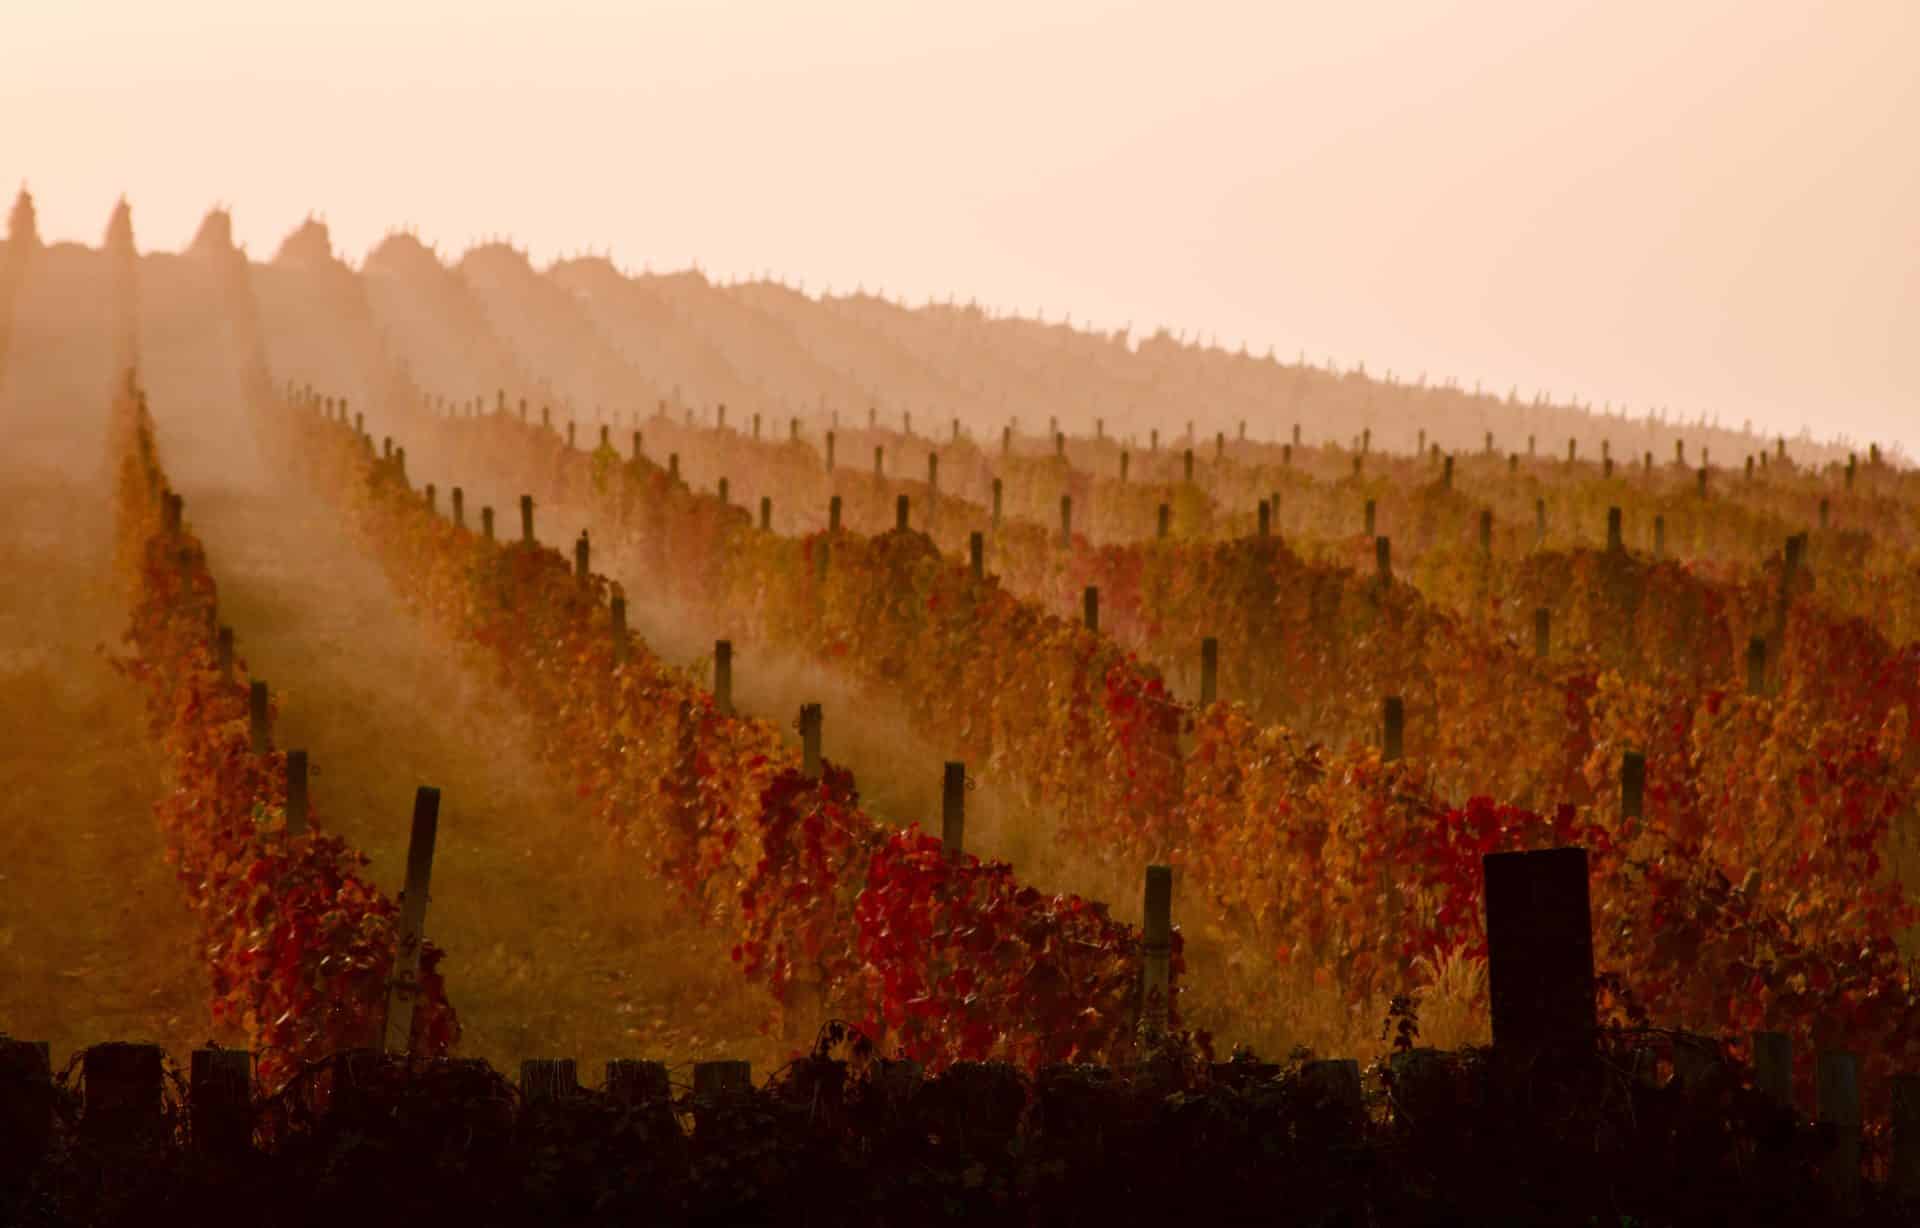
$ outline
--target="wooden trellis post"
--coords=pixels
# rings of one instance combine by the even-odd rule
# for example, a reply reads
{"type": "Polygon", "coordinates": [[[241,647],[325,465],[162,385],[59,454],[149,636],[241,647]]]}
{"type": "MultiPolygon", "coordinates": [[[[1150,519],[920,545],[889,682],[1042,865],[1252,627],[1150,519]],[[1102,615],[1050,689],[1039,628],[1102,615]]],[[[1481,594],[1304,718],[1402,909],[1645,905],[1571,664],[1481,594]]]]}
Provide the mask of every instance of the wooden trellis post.
{"type": "Polygon", "coordinates": [[[1607,521],[1607,548],[1610,553],[1621,553],[1624,549],[1622,522],[1622,509],[1617,506],[1609,507],[1607,521]]]}
{"type": "Polygon", "coordinates": [[[1383,702],[1383,762],[1395,762],[1404,758],[1404,703],[1401,695],[1386,696],[1383,702]]]}
{"type": "Polygon", "coordinates": [[[908,495],[903,494],[896,496],[896,530],[904,532],[909,526],[910,501],[908,495]]]}
{"type": "Polygon", "coordinates": [[[490,506],[482,506],[482,533],[484,540],[493,541],[495,536],[494,531],[494,509],[490,506]]]}
{"type": "Polygon", "coordinates": [[[590,577],[590,547],[588,531],[583,528],[575,544],[575,575],[577,580],[584,582],[590,577]]]}
{"type": "Polygon", "coordinates": [[[218,628],[216,639],[216,665],[222,682],[231,682],[233,676],[234,646],[234,636],[232,627],[223,625],[218,628]]]}
{"type": "Polygon", "coordinates": [[[822,771],[821,742],[822,710],[819,703],[810,703],[802,705],[799,718],[803,757],[802,773],[809,779],[819,779],[822,771]]]}
{"type": "Polygon", "coordinates": [[[245,1151],[252,1142],[252,1066],[250,1053],[245,1049],[196,1048],[190,1055],[190,1096],[189,1123],[194,1146],[205,1155],[231,1157],[245,1151]]]}
{"type": "Polygon", "coordinates": [[[1766,690],[1766,667],[1767,647],[1764,637],[1755,636],[1750,638],[1746,655],[1748,693],[1756,696],[1763,695],[1766,690]]]}
{"type": "Polygon", "coordinates": [[[1099,590],[1097,586],[1087,586],[1083,593],[1083,623],[1086,629],[1092,632],[1099,632],[1099,590]]]}
{"type": "Polygon", "coordinates": [[[1218,639],[1210,636],[1202,639],[1201,651],[1200,703],[1203,707],[1216,703],[1218,687],[1218,639]]]}
{"type": "Polygon", "coordinates": [[[1168,538],[1170,530],[1170,506],[1164,502],[1157,506],[1157,524],[1156,535],[1159,540],[1164,540],[1168,538]]]}
{"type": "Polygon", "coordinates": [[[520,499],[520,506],[522,525],[522,543],[529,546],[535,543],[534,530],[534,502],[531,494],[521,494],[520,499]]]}
{"type": "Polygon", "coordinates": [[[457,486],[451,489],[451,504],[453,521],[456,526],[464,528],[464,497],[462,488],[457,486]]]}
{"type": "Polygon", "coordinates": [[[249,698],[249,732],[251,753],[258,755],[267,754],[270,748],[270,720],[267,685],[263,681],[255,680],[250,683],[249,698]]]}
{"type": "Polygon", "coordinates": [[[1376,569],[1378,582],[1383,588],[1391,585],[1392,581],[1391,553],[1390,538],[1378,535],[1375,539],[1376,569]]]}
{"type": "Polygon", "coordinates": [[[1271,507],[1269,501],[1262,499],[1257,506],[1257,537],[1263,541],[1270,536],[1271,522],[1271,507]]]}
{"type": "Polygon", "coordinates": [[[416,792],[409,844],[405,887],[400,897],[400,926],[388,998],[382,1022],[380,1043],[383,1051],[394,1051],[396,1020],[405,1010],[408,1030],[404,1051],[410,1051],[415,1018],[424,1001],[418,979],[419,957],[423,940],[441,795],[437,788],[422,785],[416,792]]]}
{"type": "Polygon", "coordinates": [[[972,531],[969,536],[969,563],[972,574],[975,579],[984,579],[984,535],[978,531],[972,531]]]}
{"type": "Polygon", "coordinates": [[[944,850],[949,857],[957,858],[962,852],[964,837],[966,776],[964,763],[951,761],[944,764],[942,796],[942,841],[944,850]]]}
{"type": "Polygon", "coordinates": [[[629,654],[629,640],[627,624],[627,604],[623,594],[617,591],[610,598],[610,620],[615,662],[625,662],[629,654]]]}
{"type": "Polygon", "coordinates": [[[1377,504],[1375,499],[1369,498],[1364,502],[1363,523],[1363,534],[1368,537],[1375,537],[1377,525],[1377,504]]]}
{"type": "Polygon", "coordinates": [[[1145,871],[1144,898],[1143,953],[1140,1010],[1140,1027],[1151,1037],[1164,1035],[1169,1025],[1171,981],[1171,912],[1172,870],[1168,865],[1149,865],[1145,871]]]}
{"type": "Polygon", "coordinates": [[[1644,753],[1627,749],[1622,756],[1620,773],[1621,795],[1621,813],[1624,819],[1644,820],[1644,801],[1646,766],[1644,753]]]}
{"type": "Polygon", "coordinates": [[[1836,1141],[1828,1155],[1826,1174],[1829,1187],[1835,1199],[1842,1207],[1850,1209],[1859,1201],[1861,1179],[1861,1134],[1862,1118],[1857,1055],[1845,1052],[1821,1051],[1816,1054],[1817,1119],[1833,1127],[1836,1141]]]}
{"type": "Polygon", "coordinates": [[[1060,545],[1062,549],[1070,548],[1072,536],[1072,503],[1071,496],[1062,494],[1060,501],[1060,516],[1061,530],[1060,545]]]}
{"type": "Polygon", "coordinates": [[[1592,934],[1586,849],[1576,847],[1483,856],[1488,957],[1488,979],[1495,1052],[1525,1060],[1549,1050],[1571,1053],[1592,1052],[1596,1031],[1592,934]]]}
{"type": "Polygon", "coordinates": [[[1550,654],[1550,631],[1551,613],[1547,607],[1536,607],[1533,619],[1536,657],[1545,660],[1550,654]]]}
{"type": "Polygon", "coordinates": [[[717,711],[724,716],[735,715],[733,699],[732,645],[730,640],[721,639],[715,642],[714,648],[713,677],[714,681],[713,692],[717,711]]]}
{"type": "Polygon", "coordinates": [[[308,791],[308,754],[303,748],[287,751],[285,763],[285,831],[290,838],[305,834],[309,825],[310,805],[308,791]]]}
{"type": "Polygon", "coordinates": [[[770,496],[762,496],[760,503],[759,529],[763,532],[771,532],[772,501],[770,496]]]}

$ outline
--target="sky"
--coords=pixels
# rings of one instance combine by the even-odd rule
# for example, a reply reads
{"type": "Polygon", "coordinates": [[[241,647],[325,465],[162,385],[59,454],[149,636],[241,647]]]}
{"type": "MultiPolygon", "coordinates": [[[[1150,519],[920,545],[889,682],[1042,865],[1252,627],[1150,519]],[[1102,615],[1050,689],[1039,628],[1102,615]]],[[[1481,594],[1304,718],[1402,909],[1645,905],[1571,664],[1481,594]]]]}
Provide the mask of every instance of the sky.
{"type": "Polygon", "coordinates": [[[771,273],[814,293],[862,288],[919,303],[934,295],[1147,335],[1158,326],[1291,357],[1486,386],[1781,432],[1920,445],[1920,7],[1914,0],[1392,3],[1122,3],[1106,0],[580,2],[341,0],[295,7],[272,0],[16,0],[0,25],[0,175],[31,186],[45,237],[97,243],[115,199],[128,195],[142,249],[179,249],[215,202],[232,208],[237,237],[262,259],[310,212],[325,218],[341,256],[355,263],[392,227],[409,226],[451,259],[476,240],[507,236],[539,262],[591,250],[635,271],[698,267],[720,280],[771,273]]]}

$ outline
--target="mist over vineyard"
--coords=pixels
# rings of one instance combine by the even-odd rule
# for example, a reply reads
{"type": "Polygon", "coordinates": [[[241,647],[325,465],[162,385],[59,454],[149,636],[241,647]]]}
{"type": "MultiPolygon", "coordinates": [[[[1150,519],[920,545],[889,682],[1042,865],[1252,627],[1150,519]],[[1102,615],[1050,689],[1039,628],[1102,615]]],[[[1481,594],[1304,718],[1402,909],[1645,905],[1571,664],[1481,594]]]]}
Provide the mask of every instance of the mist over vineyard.
{"type": "MultiPolygon", "coordinates": [[[[988,307],[624,271],[602,257],[537,264],[506,242],[450,254],[403,230],[351,263],[311,218],[263,260],[237,247],[221,208],[178,253],[139,248],[134,206],[117,205],[97,246],[42,242],[22,190],[0,256],[0,842],[0,1035],[48,1042],[54,1063],[107,1039],[156,1043],[175,1064],[209,1041],[255,1051],[263,1089],[348,1046],[480,1059],[506,1073],[530,1059],[664,1062],[678,1084],[699,1063],[744,1059],[758,1080],[809,1050],[830,1019],[927,1074],[1005,1061],[1025,1079],[1064,1063],[1358,1060],[1370,1080],[1396,1050],[1472,1051],[1496,1041],[1484,855],[1581,846],[1590,885],[1594,1016],[1605,1027],[1716,1038],[1728,1070],[1755,1062],[1756,1032],[1793,1038],[1785,1077],[1811,1105],[1826,1051],[1855,1055],[1873,1174],[1894,1172],[1895,1077],[1920,1068],[1913,835],[1920,760],[1920,486],[1899,450],[1557,405],[1535,392],[1093,331],[988,307]],[[423,946],[410,951],[404,898],[417,788],[440,790],[423,946]],[[1171,882],[1171,939],[1156,939],[1148,881],[1171,882]],[[291,800],[291,750],[304,751],[311,811],[291,800]],[[251,728],[246,682],[267,682],[267,732],[251,728]]],[[[1666,1047],[1660,1071],[1685,1083],[1686,1054],[1666,1047]]]]}

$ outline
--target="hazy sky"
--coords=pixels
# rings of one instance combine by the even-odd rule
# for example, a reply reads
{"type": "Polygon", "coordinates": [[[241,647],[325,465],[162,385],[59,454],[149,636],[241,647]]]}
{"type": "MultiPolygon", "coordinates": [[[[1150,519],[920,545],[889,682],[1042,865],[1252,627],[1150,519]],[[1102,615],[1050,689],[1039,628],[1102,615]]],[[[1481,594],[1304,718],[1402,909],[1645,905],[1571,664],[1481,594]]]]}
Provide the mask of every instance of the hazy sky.
{"type": "Polygon", "coordinates": [[[230,203],[239,237],[263,257],[311,210],[324,215],[344,256],[357,262],[390,225],[410,224],[447,255],[480,236],[509,235],[541,261],[591,247],[634,269],[699,266],[719,277],[771,270],[814,291],[860,285],[919,301],[934,293],[1144,333],[1161,324],[1322,360],[1605,401],[1780,429],[1920,442],[1920,0],[1402,3],[1172,3],[835,0],[683,3],[193,0],[10,0],[0,21],[0,174],[30,182],[47,236],[97,242],[116,196],[128,193],[143,248],[183,246],[210,203],[230,203]]]}

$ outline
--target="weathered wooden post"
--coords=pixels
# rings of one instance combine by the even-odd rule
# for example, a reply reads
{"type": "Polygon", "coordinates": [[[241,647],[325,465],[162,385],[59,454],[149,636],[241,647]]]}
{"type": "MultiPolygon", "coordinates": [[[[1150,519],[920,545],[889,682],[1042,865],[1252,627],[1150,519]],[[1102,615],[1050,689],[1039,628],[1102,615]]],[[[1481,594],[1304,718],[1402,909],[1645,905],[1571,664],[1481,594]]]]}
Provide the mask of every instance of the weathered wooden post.
{"type": "Polygon", "coordinates": [[[1218,432],[1216,440],[1216,462],[1224,461],[1224,432],[1218,432]]]}
{"type": "Polygon", "coordinates": [[[1002,519],[1002,479],[995,477],[992,482],[991,493],[992,499],[990,527],[997,534],[1000,528],[1002,519]]]}
{"type": "Polygon", "coordinates": [[[1450,453],[1444,457],[1442,479],[1442,489],[1451,489],[1453,480],[1454,468],[1454,457],[1450,453]]]}
{"type": "Polygon", "coordinates": [[[308,830],[310,809],[308,782],[309,770],[307,753],[304,749],[288,750],[285,761],[285,832],[290,837],[298,837],[308,830]]]}
{"type": "Polygon", "coordinates": [[[896,530],[904,532],[908,529],[910,505],[909,497],[903,493],[896,497],[896,530]]]}
{"type": "Polygon", "coordinates": [[[668,467],[669,480],[677,483],[680,479],[680,461],[678,452],[669,453],[668,467]]]}
{"type": "Polygon", "coordinates": [[[1577,454],[1577,440],[1570,437],[1568,449],[1568,459],[1569,463],[1575,462],[1577,454]]]}
{"type": "Polygon", "coordinates": [[[752,437],[757,443],[761,438],[761,414],[757,412],[752,415],[752,437]]]}
{"type": "Polygon", "coordinates": [[[1123,449],[1119,455],[1119,480],[1123,483],[1128,481],[1130,462],[1130,453],[1123,449]]]}
{"type": "Polygon", "coordinates": [[[258,755],[265,754],[270,750],[270,721],[267,684],[263,681],[253,680],[250,685],[249,698],[249,736],[251,753],[258,755]]]}
{"type": "Polygon", "coordinates": [[[716,411],[716,431],[724,431],[726,428],[726,407],[724,403],[718,403],[716,411]]]}
{"type": "Polygon", "coordinates": [[[948,761],[944,764],[942,795],[942,842],[945,853],[951,858],[957,858],[962,851],[964,842],[965,800],[966,780],[964,763],[948,761]]]}
{"type": "Polygon", "coordinates": [[[1417,430],[1417,436],[1416,455],[1424,455],[1426,451],[1426,431],[1424,427],[1417,430]]]}
{"type": "Polygon", "coordinates": [[[1891,1111],[1892,1145],[1889,1174],[1891,1187],[1896,1195],[1909,1199],[1920,1197],[1920,1074],[1902,1073],[1893,1076],[1891,1086],[1891,1111]]]}
{"type": "Polygon", "coordinates": [[[803,754],[802,774],[810,779],[819,779],[821,774],[821,741],[822,709],[819,703],[803,704],[800,713],[800,726],[803,754]]]}
{"type": "Polygon", "coordinates": [[[428,483],[424,490],[426,505],[429,512],[437,514],[437,491],[436,484],[428,483]]]}
{"type": "Polygon", "coordinates": [[[230,683],[233,679],[234,643],[234,635],[232,627],[223,625],[218,628],[216,639],[216,663],[220,678],[223,683],[230,683]]]}
{"type": "Polygon", "coordinates": [[[1550,610],[1546,607],[1536,607],[1533,618],[1536,656],[1544,661],[1550,654],[1550,610]]]}
{"type": "Polygon", "coordinates": [[[1681,465],[1685,465],[1685,449],[1684,440],[1676,438],[1674,442],[1675,446],[1675,463],[1681,465]]]}
{"type": "Polygon", "coordinates": [[[629,654],[629,640],[627,624],[627,606],[625,596],[616,589],[610,600],[610,620],[615,662],[626,662],[629,654]]]}
{"type": "Polygon", "coordinates": [[[841,518],[842,500],[841,496],[836,494],[830,497],[829,504],[829,532],[837,533],[841,527],[841,518]]]}
{"type": "Polygon", "coordinates": [[[643,449],[643,432],[635,428],[632,432],[631,445],[631,460],[636,463],[642,460],[644,454],[643,449]]]}
{"type": "Polygon", "coordinates": [[[834,470],[835,460],[835,434],[834,430],[827,430],[825,437],[825,459],[826,469],[830,473],[834,470]]]}
{"type": "Polygon", "coordinates": [[[1293,444],[1283,445],[1282,452],[1283,466],[1291,467],[1293,456],[1293,444]]]}
{"type": "Polygon", "coordinates": [[[1745,459],[1744,476],[1744,480],[1751,482],[1753,478],[1754,470],[1754,458],[1749,454],[1745,459]]]}
{"type": "Polygon", "coordinates": [[[1363,534],[1368,537],[1375,537],[1377,521],[1376,512],[1376,499],[1369,498],[1365,500],[1363,517],[1364,523],[1363,534]]]}
{"type": "Polygon", "coordinates": [[[450,496],[453,522],[458,527],[464,528],[464,496],[462,487],[453,487],[450,496]]]}
{"type": "Polygon", "coordinates": [[[1509,476],[1517,475],[1519,457],[1517,453],[1511,453],[1508,458],[1509,476]]]}
{"type": "Polygon", "coordinates": [[[911,414],[910,411],[903,411],[903,424],[902,433],[908,437],[912,436],[911,414]]]}
{"type": "Polygon", "coordinates": [[[1170,528],[1170,505],[1162,503],[1157,506],[1157,527],[1156,534],[1158,539],[1164,540],[1169,536],[1170,528]]]}
{"type": "Polygon", "coordinates": [[[1628,750],[1622,753],[1620,773],[1621,799],[1621,814],[1624,819],[1643,820],[1646,767],[1644,752],[1628,750]]]}
{"type": "Polygon", "coordinates": [[[1607,548],[1610,553],[1621,553],[1624,549],[1622,518],[1622,509],[1618,506],[1613,506],[1608,509],[1607,522],[1607,548]]]}
{"type": "Polygon", "coordinates": [[[1010,454],[1011,436],[1011,425],[1003,426],[1002,443],[1002,451],[1003,457],[1010,454]]]}
{"type": "Polygon", "coordinates": [[[951,418],[951,442],[958,443],[961,434],[960,421],[957,417],[951,418]]]}
{"type": "Polygon", "coordinates": [[[1269,502],[1264,499],[1258,502],[1257,509],[1257,537],[1263,541],[1270,536],[1271,522],[1271,507],[1269,502]]]}
{"type": "Polygon", "coordinates": [[[1140,1026],[1151,1038],[1164,1035],[1169,1025],[1171,982],[1171,908],[1172,876],[1171,867],[1166,865],[1148,865],[1145,875],[1142,976],[1140,1010],[1140,1026]]]}
{"type": "Polygon", "coordinates": [[[1396,762],[1404,757],[1404,704],[1401,695],[1386,696],[1383,702],[1383,762],[1396,762]]]}
{"type": "Polygon", "coordinates": [[[1484,450],[1487,455],[1491,455],[1495,452],[1493,431],[1485,431],[1484,438],[1484,450]]]}
{"type": "Polygon", "coordinates": [[[484,539],[488,541],[494,540],[494,509],[490,506],[482,506],[482,534],[484,539]]]}
{"type": "Polygon", "coordinates": [[[1551,1049],[1570,1054],[1592,1052],[1596,1031],[1592,934],[1586,849],[1575,847],[1493,854],[1483,856],[1490,1007],[1495,1053],[1527,1060],[1551,1049]]]}
{"type": "Polygon", "coordinates": [[[1537,497],[1536,502],[1536,546],[1543,548],[1545,543],[1547,530],[1546,503],[1544,497],[1537,497]]]}
{"type": "Polygon", "coordinates": [[[231,1158],[245,1151],[252,1143],[252,1057],[246,1049],[196,1048],[191,1052],[189,1124],[195,1148],[204,1155],[231,1158]]]}
{"type": "Polygon", "coordinates": [[[576,1060],[571,1058],[534,1058],[522,1060],[520,1068],[519,1087],[523,1104],[529,1106],[559,1102],[573,1097],[579,1091],[576,1060]]]}
{"type": "Polygon", "coordinates": [[[1708,470],[1703,466],[1697,471],[1696,480],[1696,493],[1699,498],[1707,496],[1708,470]]]}
{"type": "Polygon", "coordinates": [[[1479,514],[1479,540],[1480,550],[1483,555],[1491,555],[1492,545],[1493,514],[1491,510],[1482,508],[1479,514]]]}
{"type": "Polygon", "coordinates": [[[1301,427],[1299,423],[1292,424],[1292,431],[1291,442],[1293,446],[1299,446],[1301,442],[1301,427]]]}
{"type": "Polygon", "coordinates": [[[1834,1128],[1835,1143],[1827,1158],[1826,1179],[1833,1197],[1844,1208],[1850,1209],[1858,1202],[1861,1180],[1861,1132],[1862,1118],[1857,1056],[1848,1052],[1818,1051],[1816,1057],[1817,1120],[1834,1128]]]}
{"type": "Polygon", "coordinates": [[[520,498],[520,506],[522,525],[522,543],[529,546],[535,543],[534,530],[534,502],[532,496],[524,493],[520,498]]]}
{"type": "Polygon", "coordinates": [[[1071,496],[1062,494],[1060,501],[1060,523],[1061,527],[1060,544],[1062,549],[1070,548],[1072,540],[1072,503],[1071,496]]]}
{"type": "Polygon", "coordinates": [[[762,532],[771,532],[771,524],[772,502],[770,496],[762,496],[760,503],[759,527],[762,532]]]}
{"type": "Polygon", "coordinates": [[[928,468],[927,482],[930,500],[938,494],[938,464],[939,458],[937,453],[930,451],[927,458],[928,468]]]}
{"type": "Polygon", "coordinates": [[[590,576],[590,544],[587,530],[583,528],[574,546],[575,578],[584,583],[590,576]]]}
{"type": "Polygon", "coordinates": [[[1158,429],[1153,427],[1150,431],[1150,454],[1157,454],[1158,440],[1158,429]]]}
{"type": "Polygon", "coordinates": [[[13,1039],[0,1033],[0,1137],[7,1145],[0,1148],[0,1189],[18,1188],[39,1168],[52,1137],[56,1101],[48,1043],[13,1039]]]}
{"type": "Polygon", "coordinates": [[[1654,554],[1656,558],[1664,558],[1666,541],[1664,515],[1656,515],[1654,522],[1654,554]]]}
{"type": "Polygon", "coordinates": [[[436,839],[440,797],[439,789],[423,785],[416,790],[407,859],[406,884],[400,897],[400,925],[389,993],[381,1030],[381,1050],[391,1052],[396,1048],[396,1018],[404,1009],[408,1015],[406,1043],[399,1048],[410,1052],[416,1016],[424,1001],[417,975],[429,897],[430,879],[436,839]]]}
{"type": "Polygon", "coordinates": [[[723,476],[718,479],[716,493],[719,502],[723,505],[728,505],[730,501],[730,483],[728,478],[723,476]]]}
{"type": "Polygon", "coordinates": [[[1375,546],[1377,581],[1384,587],[1392,584],[1391,551],[1390,538],[1382,535],[1374,538],[1375,546]]]}
{"type": "Polygon", "coordinates": [[[551,429],[550,406],[542,406],[542,429],[551,429]]]}
{"type": "Polygon", "coordinates": [[[1065,436],[1063,432],[1055,431],[1056,454],[1055,452],[1056,459],[1065,460],[1064,452],[1065,436]]]}
{"type": "Polygon", "coordinates": [[[1083,593],[1083,625],[1089,631],[1098,633],[1099,629],[1099,590],[1097,586],[1087,586],[1083,593]]]}
{"type": "Polygon", "coordinates": [[[1203,707],[1216,703],[1218,687],[1218,641],[1216,637],[1209,636],[1202,639],[1201,651],[1200,702],[1203,707]]]}
{"type": "Polygon", "coordinates": [[[984,579],[984,535],[978,531],[972,531],[969,536],[969,563],[972,574],[975,579],[984,579]]]}
{"type": "Polygon", "coordinates": [[[384,436],[382,442],[382,457],[383,461],[391,461],[393,457],[393,443],[390,436],[384,436]]]}
{"type": "Polygon", "coordinates": [[[609,428],[608,424],[602,423],[599,427],[599,447],[602,449],[610,449],[609,434],[609,428]]]}
{"type": "Polygon", "coordinates": [[[82,1059],[84,1090],[81,1127],[85,1136],[113,1144],[155,1140],[165,1124],[162,1112],[163,1052],[159,1045],[112,1042],[90,1046],[82,1059]]]}
{"type": "Polygon", "coordinates": [[[1756,1089],[1782,1108],[1792,1109],[1794,1101],[1792,1079],[1792,1038],[1785,1032],[1756,1031],[1751,1034],[1752,1054],[1756,1089]]]}
{"type": "Polygon", "coordinates": [[[1756,636],[1750,638],[1746,656],[1748,693],[1757,696],[1764,694],[1766,689],[1766,665],[1767,649],[1764,637],[1756,636]]]}
{"type": "Polygon", "coordinates": [[[884,479],[884,448],[880,445],[874,445],[874,462],[873,475],[876,480],[884,479]]]}
{"type": "Polygon", "coordinates": [[[1183,465],[1184,481],[1189,484],[1193,482],[1194,464],[1193,453],[1191,447],[1184,450],[1183,465]]]}
{"type": "Polygon", "coordinates": [[[800,421],[798,417],[790,417],[790,442],[797,443],[800,437],[800,421]]]}
{"type": "Polygon", "coordinates": [[[732,643],[725,639],[714,642],[714,675],[713,694],[717,711],[724,716],[734,716],[732,677],[732,643]]]}

